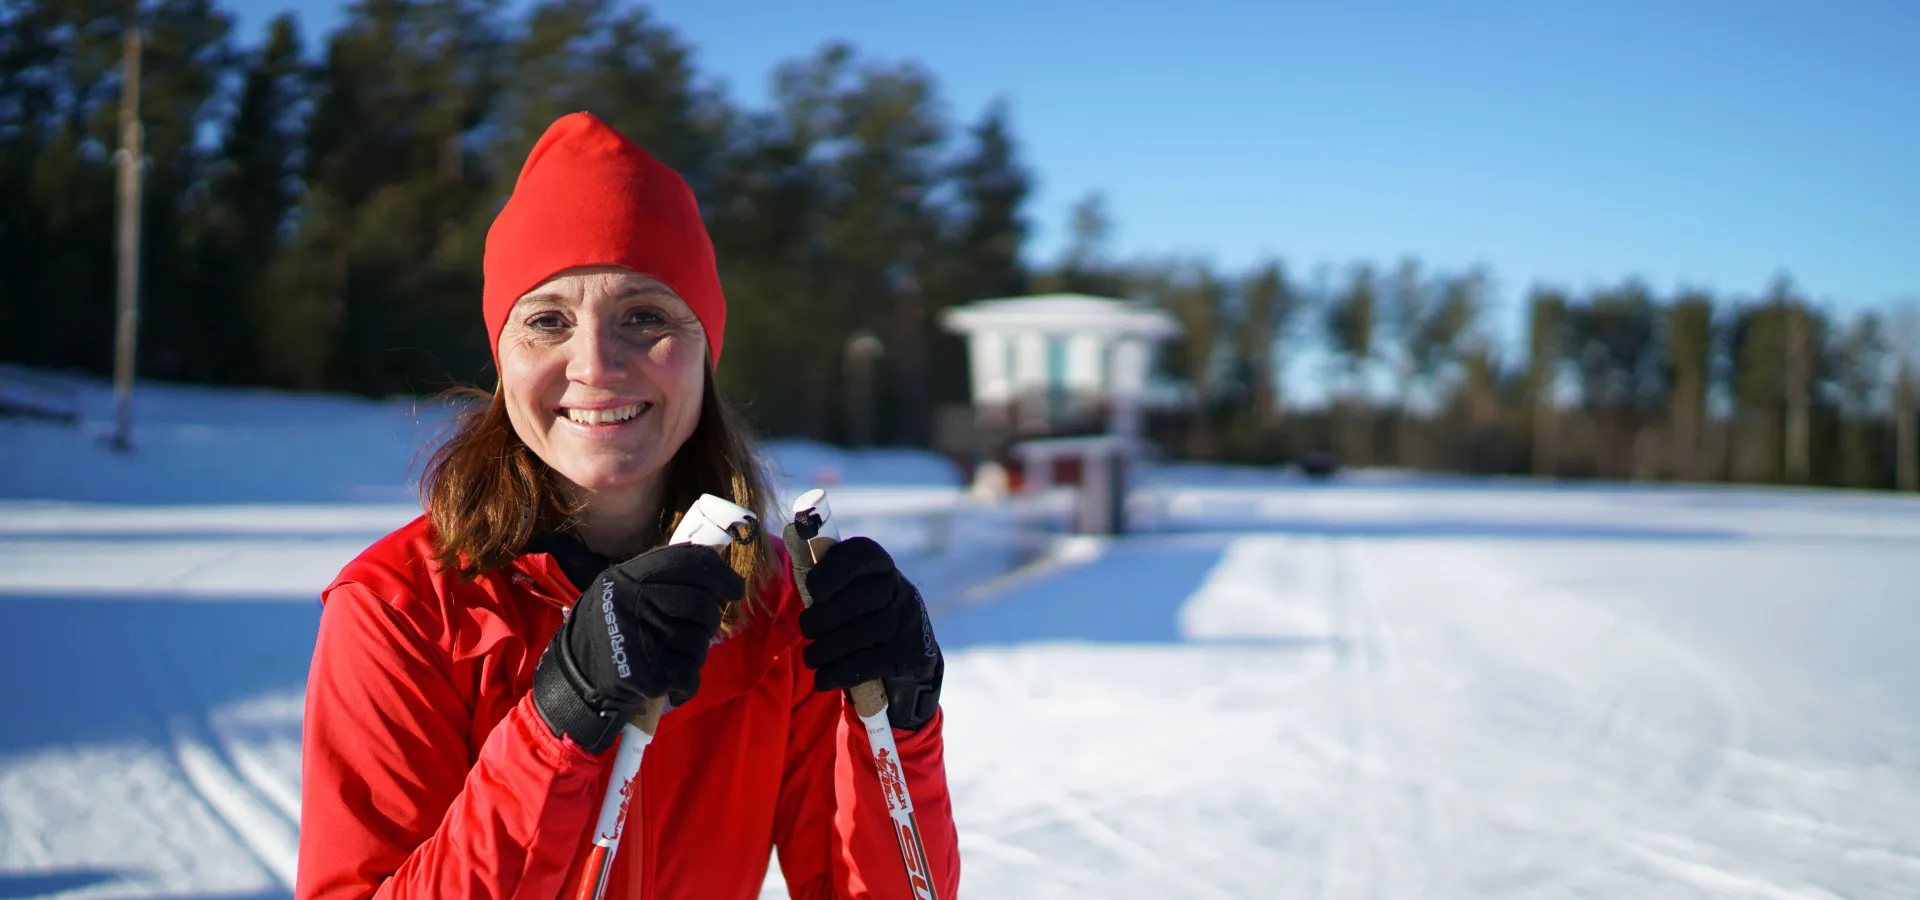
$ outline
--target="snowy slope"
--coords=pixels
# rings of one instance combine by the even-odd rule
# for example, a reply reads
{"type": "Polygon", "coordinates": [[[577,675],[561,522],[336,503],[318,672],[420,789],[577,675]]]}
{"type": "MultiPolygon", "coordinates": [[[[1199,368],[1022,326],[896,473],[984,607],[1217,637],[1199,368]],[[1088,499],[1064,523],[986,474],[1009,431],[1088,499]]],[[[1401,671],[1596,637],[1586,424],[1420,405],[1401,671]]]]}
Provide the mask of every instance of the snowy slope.
{"type": "Polygon", "coordinates": [[[947,645],[966,648],[948,695],[953,767],[965,773],[962,831],[978,896],[1076,897],[1920,896],[1920,682],[1909,650],[1920,616],[1909,597],[1920,566],[1910,546],[1729,541],[1710,545],[1566,539],[1360,538],[1287,533],[1238,537],[1141,538],[1113,544],[1102,562],[940,622],[947,645]]]}
{"type": "MultiPolygon", "coordinates": [[[[1920,897],[1920,605],[1920,505],[1906,498],[1798,491],[1547,486],[1369,475],[1325,486],[1248,470],[1185,466],[1154,472],[1131,506],[1147,534],[1052,543],[1022,527],[1030,510],[968,505],[937,458],[779,443],[770,452],[783,493],[826,481],[851,531],[876,534],[928,588],[948,662],[948,758],[962,838],[965,897],[1920,897]]],[[[367,542],[414,515],[406,478],[437,423],[404,404],[164,388],[143,394],[142,453],[113,458],[72,428],[0,425],[0,684],[0,897],[285,897],[297,835],[300,705],[321,585],[367,542]],[[210,463],[190,449],[196,443],[232,451],[210,463]]]]}

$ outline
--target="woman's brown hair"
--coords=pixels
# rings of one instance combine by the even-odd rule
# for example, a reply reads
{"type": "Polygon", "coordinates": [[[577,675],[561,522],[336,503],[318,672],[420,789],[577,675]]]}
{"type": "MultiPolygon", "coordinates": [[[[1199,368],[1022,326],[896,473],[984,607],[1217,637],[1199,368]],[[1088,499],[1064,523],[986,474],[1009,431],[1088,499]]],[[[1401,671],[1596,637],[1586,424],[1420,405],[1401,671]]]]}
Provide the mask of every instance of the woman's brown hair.
{"type": "MultiPolygon", "coordinates": [[[[476,405],[460,415],[453,434],[432,454],[421,483],[421,499],[435,534],[437,566],[468,580],[502,567],[521,554],[535,535],[545,531],[571,531],[578,510],[567,505],[554,472],[520,440],[508,417],[502,392],[460,387],[448,396],[473,401],[476,405]]],[[[656,542],[664,543],[689,506],[703,493],[712,493],[750,510],[763,525],[750,544],[734,544],[727,553],[729,564],[746,579],[749,602],[755,596],[759,578],[771,570],[772,556],[766,533],[767,483],[749,431],[719,393],[709,368],[705,380],[700,415],[692,433],[668,463],[663,481],[656,542]]],[[[738,625],[742,612],[737,604],[725,611],[726,628],[738,625]]]]}

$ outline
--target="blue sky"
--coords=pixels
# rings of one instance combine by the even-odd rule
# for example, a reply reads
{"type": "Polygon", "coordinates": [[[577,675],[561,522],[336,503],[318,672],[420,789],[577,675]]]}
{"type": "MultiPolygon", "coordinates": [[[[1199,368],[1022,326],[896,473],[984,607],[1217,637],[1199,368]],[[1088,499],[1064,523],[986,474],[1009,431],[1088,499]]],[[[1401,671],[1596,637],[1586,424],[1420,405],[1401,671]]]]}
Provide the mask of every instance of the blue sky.
{"type": "MultiPolygon", "coordinates": [[[[1236,268],[1273,253],[1303,276],[1315,263],[1391,262],[1408,252],[1439,268],[1489,265],[1502,295],[1501,331],[1516,323],[1519,294],[1540,279],[1575,288],[1640,274],[1661,291],[1692,283],[1724,292],[1756,292],[1785,268],[1816,298],[1847,310],[1920,293],[1920,4],[1907,0],[1844,2],[1541,2],[1157,3],[972,0],[963,4],[670,0],[653,8],[695,48],[698,65],[748,105],[762,102],[772,67],[838,37],[879,58],[921,60],[937,77],[954,116],[971,121],[996,95],[1009,100],[1022,151],[1039,182],[1030,213],[1038,228],[1029,256],[1045,261],[1060,249],[1068,205],[1091,190],[1103,191],[1117,224],[1117,255],[1182,253],[1236,268]]],[[[339,22],[341,4],[320,0],[236,2],[249,41],[274,11],[298,8],[309,36],[339,22]]]]}

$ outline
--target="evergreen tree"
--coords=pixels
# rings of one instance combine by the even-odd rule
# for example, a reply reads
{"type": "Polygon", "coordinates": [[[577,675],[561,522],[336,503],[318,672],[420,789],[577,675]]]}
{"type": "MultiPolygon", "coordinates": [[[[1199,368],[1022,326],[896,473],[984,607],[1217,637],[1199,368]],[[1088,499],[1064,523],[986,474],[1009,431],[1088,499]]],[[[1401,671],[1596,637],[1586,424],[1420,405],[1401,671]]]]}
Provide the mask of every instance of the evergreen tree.
{"type": "Polygon", "coordinates": [[[1876,414],[1886,387],[1884,373],[1889,350],[1887,333],[1882,317],[1873,310],[1859,312],[1838,337],[1834,351],[1836,367],[1834,392],[1840,428],[1837,470],[1833,473],[1838,483],[1853,487],[1892,487],[1883,442],[1874,439],[1886,431],[1876,427],[1876,414]]]}
{"type": "Polygon", "coordinates": [[[1062,292],[1114,297],[1126,294],[1126,285],[1133,275],[1123,271],[1110,258],[1111,242],[1114,225],[1103,194],[1093,191],[1074,203],[1069,212],[1069,239],[1054,270],[1040,278],[1039,290],[1047,293],[1062,292]]]}
{"type": "Polygon", "coordinates": [[[223,135],[208,194],[208,232],[200,257],[206,279],[200,295],[228,312],[217,321],[219,339],[200,348],[192,378],[240,382],[282,381],[278,359],[302,354],[305,335],[287,324],[288,313],[268,276],[285,245],[301,190],[299,177],[309,76],[294,18],[285,13],[270,23],[265,45],[249,56],[237,104],[223,135]]]}
{"type": "Polygon", "coordinates": [[[332,36],[321,70],[309,132],[306,179],[309,188],[295,245],[305,258],[295,268],[308,297],[300,306],[325,310],[327,332],[333,339],[328,378],[334,383],[368,394],[434,389],[455,380],[479,379],[491,358],[474,298],[479,296],[484,227],[492,212],[491,180],[476,149],[491,127],[505,68],[507,40],[497,17],[498,0],[363,0],[349,8],[346,23],[332,36]]]}
{"type": "Polygon", "coordinates": [[[1021,256],[1030,228],[1022,210],[1032,189],[1031,176],[1019,160],[1005,101],[995,101],[971,130],[972,149],[956,164],[954,174],[959,203],[953,250],[954,265],[963,273],[948,299],[952,302],[1019,295],[1027,290],[1027,275],[1021,256]]]}
{"type": "Polygon", "coordinates": [[[1288,334],[1301,305],[1301,297],[1289,280],[1281,262],[1273,260],[1256,266],[1243,281],[1244,316],[1237,333],[1237,357],[1243,361],[1252,438],[1257,446],[1263,446],[1273,437],[1282,416],[1284,397],[1279,380],[1285,362],[1276,349],[1288,334]]]}
{"type": "MultiPolygon", "coordinates": [[[[952,165],[949,174],[955,198],[940,250],[929,263],[927,278],[929,300],[936,312],[958,304],[989,298],[1015,296],[1027,293],[1029,276],[1021,256],[1031,228],[1023,211],[1031,190],[1031,177],[1020,159],[1005,101],[994,101],[970,130],[970,145],[952,165]]],[[[935,326],[931,338],[930,385],[934,402],[943,405],[965,403],[968,389],[966,347],[960,337],[935,326]]]]}
{"type": "Polygon", "coordinates": [[[1595,453],[1595,465],[1601,477],[1618,478],[1644,476],[1650,450],[1641,431],[1649,417],[1664,407],[1665,387],[1658,307],[1646,285],[1631,279],[1618,286],[1594,292],[1581,304],[1570,310],[1568,334],[1572,344],[1567,355],[1579,375],[1583,406],[1595,429],[1591,445],[1595,453]]]}
{"type": "Polygon", "coordinates": [[[1342,363],[1349,401],[1359,401],[1365,390],[1364,377],[1375,356],[1375,313],[1379,291],[1374,269],[1370,264],[1362,263],[1353,267],[1347,288],[1335,298],[1327,310],[1326,331],[1333,351],[1342,363]]]}
{"type": "Polygon", "coordinates": [[[1702,441],[1706,424],[1713,332],[1713,304],[1711,296],[1699,291],[1686,291],[1677,296],[1669,309],[1667,331],[1668,365],[1672,374],[1673,385],[1669,418],[1671,425],[1670,465],[1676,477],[1689,480],[1704,477],[1704,466],[1702,441]]]}
{"type": "Polygon", "coordinates": [[[1531,426],[1529,432],[1531,471],[1536,476],[1551,476],[1557,474],[1559,467],[1559,421],[1556,392],[1567,350],[1571,342],[1566,333],[1568,299],[1561,290],[1537,285],[1530,293],[1528,304],[1528,361],[1522,394],[1531,426]]]}

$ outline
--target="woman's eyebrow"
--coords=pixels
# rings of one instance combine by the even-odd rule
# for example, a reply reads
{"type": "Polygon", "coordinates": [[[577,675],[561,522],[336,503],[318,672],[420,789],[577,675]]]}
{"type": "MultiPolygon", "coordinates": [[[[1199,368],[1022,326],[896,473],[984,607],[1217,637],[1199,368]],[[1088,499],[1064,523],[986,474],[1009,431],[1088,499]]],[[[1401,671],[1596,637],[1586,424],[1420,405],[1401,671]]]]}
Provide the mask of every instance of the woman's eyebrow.
{"type": "Polygon", "coordinates": [[[623,301],[642,299],[680,299],[678,295],[665,286],[657,284],[636,284],[621,289],[616,295],[616,299],[623,301]]]}

